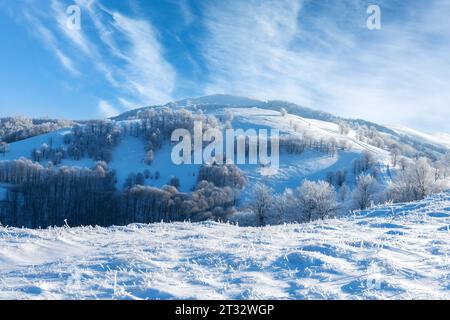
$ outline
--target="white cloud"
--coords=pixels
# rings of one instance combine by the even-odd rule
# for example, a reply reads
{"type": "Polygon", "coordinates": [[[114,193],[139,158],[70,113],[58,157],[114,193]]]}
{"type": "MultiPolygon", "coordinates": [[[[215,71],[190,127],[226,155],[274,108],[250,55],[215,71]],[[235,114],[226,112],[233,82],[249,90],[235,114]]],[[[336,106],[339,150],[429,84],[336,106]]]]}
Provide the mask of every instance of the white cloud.
{"type": "Polygon", "coordinates": [[[303,65],[309,62],[302,59],[296,59],[296,54],[290,48],[297,33],[297,21],[301,6],[300,1],[276,1],[268,2],[248,1],[244,2],[217,2],[206,6],[205,22],[209,36],[203,44],[203,51],[213,78],[212,82],[207,89],[209,93],[220,91],[245,95],[257,96],[263,98],[279,98],[304,97],[302,102],[309,102],[308,93],[300,82],[303,65]]]}
{"type": "MultiPolygon", "coordinates": [[[[118,91],[122,91],[121,95],[126,94],[136,101],[141,104],[152,104],[166,102],[171,99],[171,95],[175,87],[176,71],[163,56],[163,49],[158,38],[156,31],[149,21],[130,17],[119,12],[110,10],[95,0],[77,0],[77,4],[83,7],[86,11],[95,27],[98,37],[106,47],[108,59],[119,59],[111,63],[111,68],[99,63],[99,69],[104,70],[105,77],[118,91]]],[[[96,53],[97,61],[105,58],[96,53]]],[[[123,105],[124,98],[120,101],[123,105]]]]}
{"type": "Polygon", "coordinates": [[[57,0],[52,0],[50,5],[57,29],[69,42],[75,46],[75,50],[72,51],[72,56],[79,57],[82,55],[86,56],[100,74],[114,87],[119,87],[120,85],[114,77],[114,68],[105,63],[105,57],[100,54],[98,46],[87,36],[85,31],[87,27],[85,24],[88,21],[84,15],[88,13],[95,25],[101,24],[100,19],[95,15],[94,6],[97,2],[97,0],[76,0],[75,4],[80,7],[81,20],[80,29],[72,29],[67,27],[67,20],[69,17],[66,11],[67,7],[61,2],[57,0]]]}
{"type": "Polygon", "coordinates": [[[53,52],[63,67],[73,75],[76,76],[80,75],[80,71],[75,67],[73,61],[59,48],[58,43],[56,39],[54,34],[49,29],[44,26],[40,20],[36,18],[37,17],[28,11],[24,11],[24,16],[25,18],[31,26],[32,33],[38,38],[42,40],[47,48],[53,52]]]}
{"type": "Polygon", "coordinates": [[[119,114],[119,111],[108,103],[107,101],[101,100],[100,100],[98,104],[98,113],[99,113],[101,117],[107,118],[115,116],[119,114]]]}
{"type": "MultiPolygon", "coordinates": [[[[62,2],[57,0],[51,0],[50,7],[51,5],[52,13],[56,20],[59,31],[63,34],[83,52],[86,55],[90,57],[94,56],[94,51],[95,47],[86,37],[83,32],[83,26],[79,29],[71,29],[67,27],[67,21],[69,17],[66,12],[68,6],[64,6],[62,2]]],[[[80,13],[82,14],[82,10],[80,13]]]]}
{"type": "Polygon", "coordinates": [[[182,17],[185,24],[188,25],[192,24],[195,20],[196,18],[188,2],[188,0],[175,0],[175,3],[177,3],[182,17]]]}
{"type": "Polygon", "coordinates": [[[82,22],[80,30],[68,28],[66,24],[68,17],[66,10],[67,3],[56,0],[51,0],[49,8],[42,7],[40,2],[30,1],[26,7],[30,12],[26,14],[31,27],[47,46],[51,48],[62,65],[74,75],[82,74],[75,65],[74,61],[93,66],[88,71],[96,71],[113,87],[116,98],[121,104],[131,106],[131,103],[124,103],[127,99],[137,102],[133,105],[163,103],[172,99],[171,95],[175,87],[176,71],[163,56],[163,48],[158,38],[157,32],[148,20],[131,18],[119,12],[109,10],[97,0],[75,0],[76,5],[80,6],[82,22]],[[64,47],[65,53],[59,48],[64,47]]]}
{"type": "Polygon", "coordinates": [[[79,75],[80,73],[74,66],[72,60],[59,50],[60,49],[55,48],[55,53],[58,59],[61,63],[71,74],[75,75],[79,75]]]}
{"type": "Polygon", "coordinates": [[[139,107],[139,105],[138,103],[129,101],[129,100],[122,97],[119,97],[118,100],[121,104],[124,107],[129,110],[134,109],[139,107]]]}
{"type": "Polygon", "coordinates": [[[129,90],[142,98],[147,103],[160,103],[165,102],[171,99],[171,94],[175,86],[175,78],[176,74],[174,68],[164,58],[162,54],[162,48],[156,35],[154,28],[146,21],[131,18],[117,12],[113,12],[112,16],[114,20],[113,24],[117,31],[126,37],[128,45],[122,53],[126,60],[126,66],[121,72],[121,76],[125,79],[126,85],[129,90]]]}
{"type": "Polygon", "coordinates": [[[251,1],[209,2],[205,5],[205,23],[208,34],[201,45],[212,77],[206,92],[228,92],[266,99],[282,99],[325,110],[342,116],[359,117],[383,123],[401,123],[427,130],[449,130],[446,121],[450,115],[450,60],[448,56],[450,49],[450,23],[446,17],[450,4],[436,1],[402,7],[382,1],[381,8],[386,12],[397,6],[397,14],[384,15],[382,31],[369,31],[365,29],[366,13],[366,1],[357,0],[343,4],[338,1],[322,6],[323,12],[308,11],[313,1],[282,0],[278,1],[251,1]]]}
{"type": "MultiPolygon", "coordinates": [[[[198,46],[205,60],[193,59],[192,65],[204,63],[210,79],[204,89],[205,93],[230,93],[265,99],[283,99],[314,108],[318,108],[343,116],[363,118],[382,123],[400,123],[427,130],[449,130],[446,121],[450,116],[450,58],[450,21],[446,16],[450,9],[450,2],[433,0],[426,3],[414,2],[410,6],[400,1],[378,1],[382,10],[382,31],[369,31],[365,28],[367,1],[360,0],[324,2],[308,0],[291,0],[205,1],[198,5],[202,12],[195,16],[187,0],[179,2],[179,8],[186,25],[192,24],[194,18],[203,23],[205,36],[198,40],[198,46]],[[311,10],[311,6],[320,7],[317,11],[311,10]]],[[[42,6],[41,1],[26,1],[25,16],[33,31],[55,55],[64,68],[75,76],[80,76],[86,68],[99,74],[112,86],[113,97],[104,98],[124,108],[168,102],[176,90],[199,92],[198,83],[180,77],[175,69],[166,58],[160,35],[152,22],[142,16],[132,17],[107,8],[98,0],[74,0],[82,9],[82,25],[79,31],[66,28],[66,9],[60,1],[51,0],[49,8],[42,6]]],[[[186,54],[197,58],[195,50],[186,54]]],[[[206,69],[202,67],[194,71],[199,74],[206,69]]]]}

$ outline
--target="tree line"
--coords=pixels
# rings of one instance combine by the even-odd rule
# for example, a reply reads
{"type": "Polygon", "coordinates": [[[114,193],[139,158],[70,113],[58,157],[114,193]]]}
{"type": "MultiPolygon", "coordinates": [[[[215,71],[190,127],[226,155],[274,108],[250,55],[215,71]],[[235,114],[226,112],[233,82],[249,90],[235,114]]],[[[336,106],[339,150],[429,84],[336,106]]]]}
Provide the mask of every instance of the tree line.
{"type": "MultiPolygon", "coordinates": [[[[398,173],[386,187],[382,186],[377,179],[376,175],[369,171],[370,168],[356,177],[356,184],[353,190],[349,189],[345,183],[340,186],[335,186],[329,181],[310,181],[306,180],[296,189],[287,189],[279,195],[273,189],[259,182],[252,191],[254,197],[247,207],[253,213],[253,224],[258,225],[289,223],[300,223],[332,217],[339,213],[344,213],[350,210],[365,210],[377,204],[388,202],[407,202],[421,200],[433,194],[444,191],[447,186],[447,181],[442,171],[432,166],[428,158],[420,158],[416,161],[408,162],[404,168],[400,169],[398,173]]],[[[341,174],[331,176],[333,181],[337,177],[342,177],[341,174]]],[[[246,217],[247,223],[252,225],[252,222],[246,217]]],[[[362,164],[367,160],[362,159],[362,164]]]]}
{"type": "MultiPolygon", "coordinates": [[[[106,162],[98,162],[92,169],[71,167],[49,168],[23,158],[18,160],[8,161],[0,161],[0,182],[14,185],[8,189],[7,206],[3,205],[0,211],[0,222],[4,225],[35,228],[53,226],[61,226],[67,224],[72,226],[87,225],[99,225],[103,226],[120,225],[138,222],[145,223],[164,221],[172,221],[216,219],[226,219],[232,212],[239,199],[240,189],[243,185],[238,178],[235,183],[232,178],[218,179],[203,172],[203,179],[222,181],[220,187],[206,180],[199,180],[192,194],[180,193],[175,186],[168,185],[160,189],[141,185],[135,185],[119,192],[115,187],[116,179],[114,171],[108,170],[106,162]]],[[[221,169],[222,175],[234,177],[238,171],[227,166],[227,169],[221,169]]]]}
{"type": "Polygon", "coordinates": [[[62,120],[40,119],[33,119],[22,117],[8,117],[6,118],[0,118],[0,134],[1,140],[7,143],[11,143],[17,141],[43,134],[71,126],[74,123],[71,121],[62,120]]]}

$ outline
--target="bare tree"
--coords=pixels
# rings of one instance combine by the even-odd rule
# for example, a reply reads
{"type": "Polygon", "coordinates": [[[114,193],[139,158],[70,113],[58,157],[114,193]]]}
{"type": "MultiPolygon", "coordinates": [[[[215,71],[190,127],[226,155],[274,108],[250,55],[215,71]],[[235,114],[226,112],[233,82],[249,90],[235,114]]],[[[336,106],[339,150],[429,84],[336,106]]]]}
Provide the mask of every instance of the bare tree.
{"type": "Polygon", "coordinates": [[[439,172],[439,177],[443,179],[450,177],[450,152],[448,153],[447,153],[438,160],[436,164],[439,172]]]}
{"type": "Polygon", "coordinates": [[[151,149],[147,151],[144,162],[146,163],[144,164],[150,165],[152,164],[154,159],[154,155],[153,150],[151,150],[151,149]]]}
{"type": "Polygon", "coordinates": [[[390,185],[387,192],[389,198],[398,202],[420,200],[433,193],[443,192],[444,188],[444,180],[439,178],[436,174],[436,169],[431,166],[427,158],[420,158],[415,162],[407,165],[404,171],[399,172],[397,176],[390,185]]]}
{"type": "Polygon", "coordinates": [[[399,148],[394,148],[391,152],[391,158],[392,166],[395,168],[397,166],[400,155],[401,157],[401,152],[399,148]]]}
{"type": "Polygon", "coordinates": [[[273,207],[274,199],[274,190],[271,188],[259,182],[255,187],[253,191],[253,200],[250,205],[253,211],[257,216],[258,221],[260,225],[266,225],[268,217],[273,207]]]}
{"type": "Polygon", "coordinates": [[[375,196],[377,189],[377,183],[375,179],[370,175],[360,175],[357,179],[357,184],[355,189],[352,195],[352,200],[354,209],[364,210],[371,206],[371,205],[375,200],[375,196]]]}
{"type": "Polygon", "coordinates": [[[299,201],[300,207],[304,214],[306,220],[311,221],[317,219],[323,219],[330,216],[333,216],[337,210],[337,203],[336,198],[337,196],[334,188],[328,183],[324,181],[313,181],[305,180],[299,190],[299,201]]]}

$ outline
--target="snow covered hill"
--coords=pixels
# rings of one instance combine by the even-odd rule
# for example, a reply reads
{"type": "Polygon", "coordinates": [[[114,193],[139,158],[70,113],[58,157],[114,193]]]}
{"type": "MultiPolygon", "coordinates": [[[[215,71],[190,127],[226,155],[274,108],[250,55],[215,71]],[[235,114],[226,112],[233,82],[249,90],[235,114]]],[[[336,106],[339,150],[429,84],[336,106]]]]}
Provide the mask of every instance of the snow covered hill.
{"type": "Polygon", "coordinates": [[[58,228],[39,230],[0,228],[0,299],[179,299],[183,298],[202,299],[444,299],[450,299],[450,194],[443,194],[420,202],[400,205],[386,206],[345,218],[309,223],[253,228],[247,228],[210,222],[195,224],[187,223],[158,224],[103,228],[58,228]]]}
{"type": "MultiPolygon", "coordinates": [[[[346,134],[339,133],[339,127],[336,123],[319,120],[304,118],[297,115],[281,115],[279,110],[271,110],[266,108],[248,107],[241,107],[245,105],[255,105],[262,102],[245,98],[219,95],[177,102],[177,107],[185,107],[194,111],[200,106],[205,107],[205,114],[211,114],[218,117],[222,116],[227,112],[231,112],[235,115],[232,121],[233,128],[240,128],[245,130],[249,128],[257,130],[266,128],[279,129],[282,134],[296,135],[300,137],[307,135],[315,139],[334,139],[345,142],[348,146],[348,150],[340,152],[335,155],[311,151],[301,155],[291,155],[281,152],[280,157],[280,169],[276,175],[263,177],[276,190],[281,192],[287,187],[293,188],[297,187],[303,179],[325,179],[326,174],[331,171],[346,170],[351,176],[351,169],[352,161],[360,158],[363,151],[371,152],[380,163],[389,163],[389,152],[361,141],[355,138],[356,133],[351,130],[346,134]],[[215,107],[211,109],[212,103],[215,107]]],[[[145,165],[143,161],[145,156],[145,144],[137,138],[127,137],[115,148],[109,168],[116,170],[118,190],[122,188],[125,180],[130,173],[138,173],[148,169],[154,172],[158,171],[161,176],[159,180],[148,181],[145,183],[159,188],[167,183],[172,176],[179,176],[181,183],[181,191],[188,192],[195,184],[195,174],[198,170],[199,165],[183,166],[175,166],[171,160],[171,147],[168,143],[160,150],[155,151],[155,160],[151,166],[145,165]]],[[[21,157],[30,158],[33,148],[39,148],[44,144],[50,144],[55,148],[63,146],[63,135],[70,133],[70,129],[64,129],[9,144],[9,150],[4,156],[0,156],[0,160],[13,160],[21,157]]],[[[262,179],[261,168],[257,165],[243,165],[239,167],[249,176],[250,186],[262,179]]],[[[60,166],[94,167],[95,160],[83,157],[79,160],[62,159],[60,166]]],[[[135,121],[131,119],[116,121],[121,125],[135,121]]],[[[46,165],[48,160],[41,160],[42,165],[46,165]]]]}
{"type": "Polygon", "coordinates": [[[433,145],[439,146],[441,147],[450,148],[450,134],[441,133],[429,134],[421,132],[405,126],[397,125],[391,125],[390,127],[399,134],[408,136],[418,140],[419,141],[424,141],[433,145]]]}
{"type": "MultiPolygon", "coordinates": [[[[10,183],[0,187],[0,222],[8,225],[34,227],[61,226],[67,218],[71,225],[106,225],[144,222],[177,221],[189,218],[194,221],[209,220],[225,220],[253,206],[261,183],[272,188],[267,192],[277,199],[294,194],[298,195],[298,188],[305,180],[326,182],[322,185],[330,188],[330,196],[336,204],[332,211],[345,211],[349,208],[366,208],[373,203],[381,203],[387,200],[404,201],[420,199],[427,195],[445,190],[448,186],[450,174],[450,155],[445,145],[436,143],[437,138],[406,129],[393,129],[361,120],[346,119],[281,101],[263,101],[226,95],[213,95],[129,111],[113,119],[78,122],[70,127],[12,142],[0,144],[0,183],[10,183]],[[203,132],[208,128],[253,130],[254,134],[263,129],[280,131],[279,169],[257,164],[216,165],[203,167],[199,164],[176,165],[171,157],[174,144],[170,140],[173,131],[180,128],[194,131],[194,122],[200,118],[203,132]],[[411,167],[420,158],[427,188],[422,192],[396,191],[400,196],[388,194],[390,183],[397,178],[404,178],[404,172],[416,172],[411,167]],[[367,176],[368,186],[362,205],[357,200],[360,176],[367,176]],[[94,197],[90,202],[86,202],[84,193],[94,197]],[[31,160],[13,161],[23,157],[31,160]],[[89,183],[79,179],[93,179],[89,183]],[[51,217],[46,213],[54,210],[51,217]]],[[[294,221],[305,221],[297,217],[294,221]]],[[[265,223],[261,217],[259,224],[265,223]]]]}
{"type": "MultiPolygon", "coordinates": [[[[281,192],[286,188],[297,188],[303,179],[316,180],[325,180],[327,172],[335,172],[341,170],[347,170],[349,185],[352,185],[352,165],[353,161],[360,159],[362,152],[370,152],[379,164],[389,164],[389,152],[358,140],[355,137],[355,132],[351,130],[345,134],[340,134],[338,124],[321,120],[309,119],[290,114],[281,115],[279,111],[257,108],[228,107],[220,110],[214,110],[215,114],[223,114],[228,111],[234,114],[232,122],[233,128],[241,128],[245,129],[252,128],[259,129],[268,128],[280,130],[280,134],[301,137],[306,134],[316,139],[335,139],[343,142],[348,146],[348,150],[340,151],[334,155],[313,151],[306,152],[300,155],[294,155],[280,152],[280,167],[276,174],[263,177],[265,183],[271,186],[274,190],[281,192]]],[[[245,172],[250,181],[249,186],[262,179],[260,166],[240,165],[239,167],[245,172]]],[[[251,193],[250,187],[247,192],[251,193]]]]}

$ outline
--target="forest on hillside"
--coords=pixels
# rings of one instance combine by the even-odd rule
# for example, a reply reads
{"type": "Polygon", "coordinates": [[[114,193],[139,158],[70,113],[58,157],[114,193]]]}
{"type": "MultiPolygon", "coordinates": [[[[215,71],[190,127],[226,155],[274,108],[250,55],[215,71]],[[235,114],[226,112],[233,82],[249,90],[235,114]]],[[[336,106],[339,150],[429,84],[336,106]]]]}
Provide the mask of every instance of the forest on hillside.
{"type": "MultiPolygon", "coordinates": [[[[279,194],[262,182],[253,187],[252,200],[242,205],[240,196],[247,183],[247,178],[244,172],[232,164],[216,163],[201,166],[196,175],[197,183],[188,194],[179,191],[180,179],[174,175],[161,189],[146,185],[148,179],[159,179],[158,171],[154,172],[147,170],[130,174],[123,186],[117,186],[116,172],[108,167],[114,149],[124,137],[131,136],[142,140],[145,146],[145,159],[141,159],[151,170],[154,154],[170,141],[171,133],[176,129],[183,128],[192,132],[196,120],[202,121],[204,130],[211,128],[228,128],[233,115],[227,114],[217,117],[199,112],[195,114],[187,110],[162,107],[142,109],[128,121],[95,120],[71,125],[70,132],[64,135],[64,144],[55,146],[51,139],[39,147],[32,149],[28,159],[24,158],[0,162],[0,184],[6,186],[7,196],[0,204],[0,223],[4,225],[37,228],[66,225],[124,225],[136,222],[146,223],[164,221],[202,220],[231,221],[249,225],[261,225],[291,222],[303,222],[330,217],[353,210],[363,210],[375,204],[391,201],[401,202],[422,199],[431,194],[444,190],[446,180],[449,176],[450,157],[447,153],[438,158],[424,155],[422,149],[415,149],[408,144],[388,138],[373,128],[357,126],[358,138],[377,146],[388,149],[392,155],[391,166],[383,169],[392,181],[387,186],[382,184],[380,166],[370,152],[363,152],[360,158],[353,161],[349,170],[329,171],[323,181],[298,181],[298,188],[286,190],[279,194]],[[76,159],[89,158],[97,161],[93,168],[68,167],[61,165],[63,159],[76,159]]],[[[305,132],[301,135],[285,135],[280,138],[280,151],[293,155],[299,155],[309,150],[332,156],[349,148],[346,141],[316,137],[305,132]]],[[[58,121],[51,125],[47,122],[8,119],[2,122],[2,140],[0,153],[8,153],[8,142],[32,135],[54,130],[69,122],[58,121]]],[[[340,132],[344,135],[355,124],[339,121],[340,132]]],[[[281,109],[280,114],[286,114],[287,110],[281,109]]],[[[248,153],[248,140],[245,147],[248,153]]]]}

